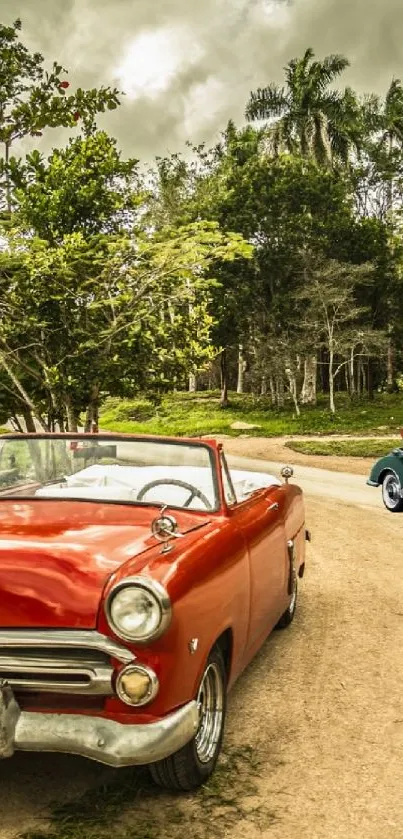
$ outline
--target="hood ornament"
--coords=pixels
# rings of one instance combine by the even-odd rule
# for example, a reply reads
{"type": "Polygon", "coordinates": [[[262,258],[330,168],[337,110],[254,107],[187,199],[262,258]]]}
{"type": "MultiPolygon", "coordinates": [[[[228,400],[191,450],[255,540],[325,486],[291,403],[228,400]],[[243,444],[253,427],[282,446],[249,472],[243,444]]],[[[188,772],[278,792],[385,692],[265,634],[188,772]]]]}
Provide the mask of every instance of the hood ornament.
{"type": "Polygon", "coordinates": [[[166,552],[172,549],[167,543],[174,538],[183,538],[183,534],[177,532],[177,527],[178,527],[176,519],[171,515],[166,514],[167,507],[166,505],[161,508],[160,515],[152,521],[151,528],[153,536],[159,541],[165,543],[163,550],[166,552]]]}

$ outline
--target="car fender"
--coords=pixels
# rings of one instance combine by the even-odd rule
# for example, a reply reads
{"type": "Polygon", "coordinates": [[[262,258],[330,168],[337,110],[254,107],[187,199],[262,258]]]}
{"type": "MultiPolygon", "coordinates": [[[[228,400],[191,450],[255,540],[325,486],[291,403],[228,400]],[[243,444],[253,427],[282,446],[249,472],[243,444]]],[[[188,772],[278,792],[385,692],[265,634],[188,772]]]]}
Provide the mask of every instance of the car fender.
{"type": "Polygon", "coordinates": [[[403,485],[403,449],[396,449],[388,455],[378,460],[373,466],[367,483],[371,486],[379,486],[383,481],[385,474],[389,471],[394,473],[400,480],[403,485]]]}
{"type": "MultiPolygon", "coordinates": [[[[247,545],[227,520],[223,518],[217,527],[206,528],[198,540],[190,539],[187,546],[176,540],[169,554],[161,554],[157,548],[148,553],[148,561],[141,574],[156,579],[166,587],[172,601],[172,621],[166,632],[157,640],[144,645],[129,645],[139,664],[150,666],[156,673],[160,683],[159,693],[146,710],[153,717],[161,717],[195,697],[209,653],[223,633],[230,629],[233,636],[231,670],[228,682],[233,682],[242,669],[247,638],[250,599],[249,556],[247,545]]],[[[116,715],[129,712],[116,698],[107,701],[109,713],[116,715]]],[[[103,609],[100,609],[98,628],[106,634],[110,634],[103,609]]],[[[133,570],[128,562],[124,569],[125,575],[133,570]]]]}

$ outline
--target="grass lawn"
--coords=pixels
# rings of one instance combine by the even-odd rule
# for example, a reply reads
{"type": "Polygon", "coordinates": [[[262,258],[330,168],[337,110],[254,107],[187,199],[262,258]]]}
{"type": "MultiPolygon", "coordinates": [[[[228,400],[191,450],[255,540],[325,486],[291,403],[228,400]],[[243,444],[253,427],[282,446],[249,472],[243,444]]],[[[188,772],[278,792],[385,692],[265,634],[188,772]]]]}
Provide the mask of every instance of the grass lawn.
{"type": "Polygon", "coordinates": [[[374,458],[381,457],[387,454],[393,449],[403,444],[401,437],[397,438],[384,439],[348,440],[323,441],[317,440],[304,441],[298,440],[286,442],[286,446],[292,450],[301,453],[310,455],[323,456],[367,457],[374,458]]]}
{"type": "Polygon", "coordinates": [[[235,437],[244,434],[268,437],[295,434],[313,435],[342,433],[360,435],[370,434],[375,436],[389,434],[398,437],[398,429],[403,423],[403,395],[379,395],[371,402],[358,402],[353,404],[342,394],[336,402],[337,412],[334,416],[329,410],[325,399],[320,399],[317,408],[301,408],[301,415],[297,417],[291,405],[281,411],[272,407],[268,398],[257,398],[250,395],[229,394],[230,406],[224,410],[219,407],[219,394],[215,392],[201,392],[194,394],[179,392],[164,397],[159,405],[153,406],[145,397],[129,400],[107,399],[102,408],[100,420],[101,428],[117,432],[188,436],[223,434],[235,437]],[[256,426],[252,429],[232,428],[233,423],[245,423],[256,426]]]}

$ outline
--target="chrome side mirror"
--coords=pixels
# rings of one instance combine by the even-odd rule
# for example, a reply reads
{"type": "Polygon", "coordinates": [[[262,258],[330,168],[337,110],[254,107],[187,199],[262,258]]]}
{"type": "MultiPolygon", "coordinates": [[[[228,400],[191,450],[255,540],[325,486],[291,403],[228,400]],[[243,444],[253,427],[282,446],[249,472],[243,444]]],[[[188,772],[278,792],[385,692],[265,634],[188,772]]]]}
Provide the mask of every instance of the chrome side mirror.
{"type": "Polygon", "coordinates": [[[283,478],[286,484],[288,484],[289,479],[294,475],[294,471],[293,467],[289,465],[286,465],[282,467],[281,471],[281,475],[283,478]]]}

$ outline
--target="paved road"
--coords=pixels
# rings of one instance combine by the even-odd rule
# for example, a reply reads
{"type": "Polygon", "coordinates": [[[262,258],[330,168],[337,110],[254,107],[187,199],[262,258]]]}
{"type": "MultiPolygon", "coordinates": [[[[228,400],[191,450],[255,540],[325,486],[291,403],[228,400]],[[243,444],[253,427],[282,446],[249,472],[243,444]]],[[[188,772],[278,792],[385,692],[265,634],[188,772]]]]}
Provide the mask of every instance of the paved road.
{"type": "MultiPolygon", "coordinates": [[[[297,465],[294,469],[293,481],[302,487],[307,496],[339,500],[352,504],[379,508],[383,506],[379,489],[372,488],[366,485],[366,479],[362,476],[297,465]]],[[[274,462],[263,461],[262,459],[249,459],[227,455],[228,464],[233,468],[274,474],[279,475],[282,464],[274,462]]]]}

